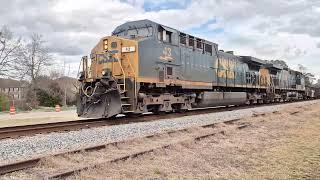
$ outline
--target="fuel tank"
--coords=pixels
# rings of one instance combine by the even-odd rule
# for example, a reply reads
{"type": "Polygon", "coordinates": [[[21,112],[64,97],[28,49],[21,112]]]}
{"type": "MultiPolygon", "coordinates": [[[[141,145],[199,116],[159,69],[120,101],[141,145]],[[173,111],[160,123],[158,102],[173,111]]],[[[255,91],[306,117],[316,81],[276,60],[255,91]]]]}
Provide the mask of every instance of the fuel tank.
{"type": "Polygon", "coordinates": [[[247,96],[246,92],[205,92],[198,96],[198,101],[196,105],[193,107],[196,108],[211,107],[229,105],[241,105],[246,103],[247,101],[247,96]]]}

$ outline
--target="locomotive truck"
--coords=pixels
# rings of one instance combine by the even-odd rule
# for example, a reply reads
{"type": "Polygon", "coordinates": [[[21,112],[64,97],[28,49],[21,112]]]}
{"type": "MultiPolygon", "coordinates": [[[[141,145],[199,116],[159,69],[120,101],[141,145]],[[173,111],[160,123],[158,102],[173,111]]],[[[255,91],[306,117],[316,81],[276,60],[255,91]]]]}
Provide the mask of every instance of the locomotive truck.
{"type": "Polygon", "coordinates": [[[182,112],[195,108],[275,102],[286,101],[306,98],[305,79],[300,72],[250,56],[237,56],[231,51],[224,52],[218,49],[218,44],[188,34],[158,23],[148,20],[140,20],[125,23],[117,27],[110,36],[103,37],[92,50],[90,56],[84,56],[81,61],[81,71],[79,77],[80,83],[77,106],[77,112],[80,117],[101,118],[106,118],[115,116],[119,114],[140,114],[148,112],[158,113],[165,112],[182,112]]]}

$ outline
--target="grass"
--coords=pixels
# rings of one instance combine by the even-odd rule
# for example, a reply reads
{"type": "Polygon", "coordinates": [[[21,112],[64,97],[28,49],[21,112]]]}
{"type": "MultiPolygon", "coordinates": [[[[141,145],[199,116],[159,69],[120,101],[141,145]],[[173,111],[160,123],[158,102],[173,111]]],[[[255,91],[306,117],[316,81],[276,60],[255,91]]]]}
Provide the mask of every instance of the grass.
{"type": "Polygon", "coordinates": [[[0,114],[0,127],[17,126],[22,125],[37,124],[53,122],[57,122],[74,120],[80,118],[76,115],[75,108],[76,107],[69,107],[67,108],[63,108],[62,107],[61,112],[54,112],[54,108],[48,109],[50,108],[42,108],[31,111],[26,111],[22,112],[20,111],[16,111],[16,115],[10,115],[9,112],[3,113],[0,114]]]}
{"type": "MultiPolygon", "coordinates": [[[[155,151],[138,157],[115,163],[106,164],[98,168],[94,168],[80,173],[69,179],[111,179],[255,179],[305,179],[320,180],[320,100],[317,104],[301,106],[290,105],[283,109],[279,109],[277,113],[271,113],[251,118],[245,118],[235,124],[231,125],[219,124],[212,130],[197,128],[192,129],[187,133],[159,136],[152,139],[138,139],[126,144],[108,148],[98,152],[84,153],[71,159],[78,161],[78,165],[98,162],[116,156],[124,155],[128,153],[142,150],[149,147],[158,146],[165,143],[180,141],[190,135],[191,132],[198,133],[203,133],[203,131],[216,131],[217,135],[196,142],[192,141],[187,141],[183,143],[178,143],[165,149],[155,151]],[[246,128],[239,130],[237,123],[242,123],[249,124],[246,128]]],[[[49,168],[55,166],[55,163],[60,163],[68,167],[73,166],[60,159],[47,160],[49,168]]],[[[65,158],[69,160],[70,156],[65,158]]]]}
{"type": "Polygon", "coordinates": [[[166,150],[157,152],[134,159],[101,167],[99,169],[81,173],[76,179],[85,179],[84,177],[100,178],[107,177],[111,179],[305,179],[320,180],[320,103],[315,105],[300,107],[292,107],[284,109],[276,113],[267,114],[263,116],[242,120],[250,124],[250,126],[242,130],[225,129],[228,127],[221,127],[226,133],[222,134],[194,143],[177,145],[166,150]],[[300,111],[292,115],[290,112],[300,111]]]}
{"type": "MultiPolygon", "coordinates": [[[[55,107],[43,107],[41,106],[35,109],[31,110],[31,112],[51,112],[55,111],[55,107]]],[[[76,106],[60,106],[61,110],[61,111],[74,110],[76,109],[76,106]]]]}
{"type": "MultiPolygon", "coordinates": [[[[16,107],[16,111],[17,113],[26,112],[51,112],[55,111],[55,107],[50,107],[38,106],[40,107],[30,110],[24,110],[17,108],[16,107]]],[[[76,106],[72,105],[74,106],[63,106],[59,107],[61,108],[61,111],[75,110],[76,108],[76,106]]],[[[2,111],[1,110],[0,115],[2,114],[6,114],[10,112],[8,111],[2,111]]]]}
{"type": "Polygon", "coordinates": [[[258,161],[257,165],[255,169],[244,176],[244,179],[252,179],[255,177],[259,177],[263,179],[320,179],[320,133],[319,135],[320,127],[320,113],[315,113],[306,121],[297,128],[292,130],[288,129],[289,130],[281,144],[281,145],[270,148],[257,159],[258,161]]]}
{"type": "Polygon", "coordinates": [[[154,174],[159,175],[161,174],[161,171],[160,170],[156,168],[154,171],[154,174]]]}

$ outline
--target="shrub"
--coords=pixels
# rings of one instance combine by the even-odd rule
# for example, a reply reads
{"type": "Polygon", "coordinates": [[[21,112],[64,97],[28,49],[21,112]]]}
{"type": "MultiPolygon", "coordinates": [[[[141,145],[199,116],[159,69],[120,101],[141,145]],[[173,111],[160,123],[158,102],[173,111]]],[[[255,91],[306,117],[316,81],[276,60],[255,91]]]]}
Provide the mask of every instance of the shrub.
{"type": "Polygon", "coordinates": [[[5,95],[1,93],[0,94],[0,111],[8,111],[9,109],[9,105],[10,107],[9,101],[6,95],[5,95]]]}
{"type": "Polygon", "coordinates": [[[39,103],[40,106],[53,107],[58,104],[61,105],[61,101],[62,101],[61,97],[58,95],[50,95],[47,91],[40,89],[38,89],[37,92],[37,96],[39,103]]]}

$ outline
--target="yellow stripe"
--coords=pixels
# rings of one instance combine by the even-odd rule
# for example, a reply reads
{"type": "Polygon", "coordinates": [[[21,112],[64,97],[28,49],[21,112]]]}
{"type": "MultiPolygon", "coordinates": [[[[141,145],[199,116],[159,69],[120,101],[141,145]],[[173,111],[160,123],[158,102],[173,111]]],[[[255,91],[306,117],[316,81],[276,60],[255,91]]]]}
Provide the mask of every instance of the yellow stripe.
{"type": "Polygon", "coordinates": [[[183,85],[200,86],[208,86],[212,87],[213,84],[211,83],[206,82],[192,81],[188,81],[176,79],[165,79],[164,82],[158,82],[160,81],[156,78],[152,78],[138,77],[137,82],[141,82],[154,83],[159,83],[172,84],[183,85]]]}

